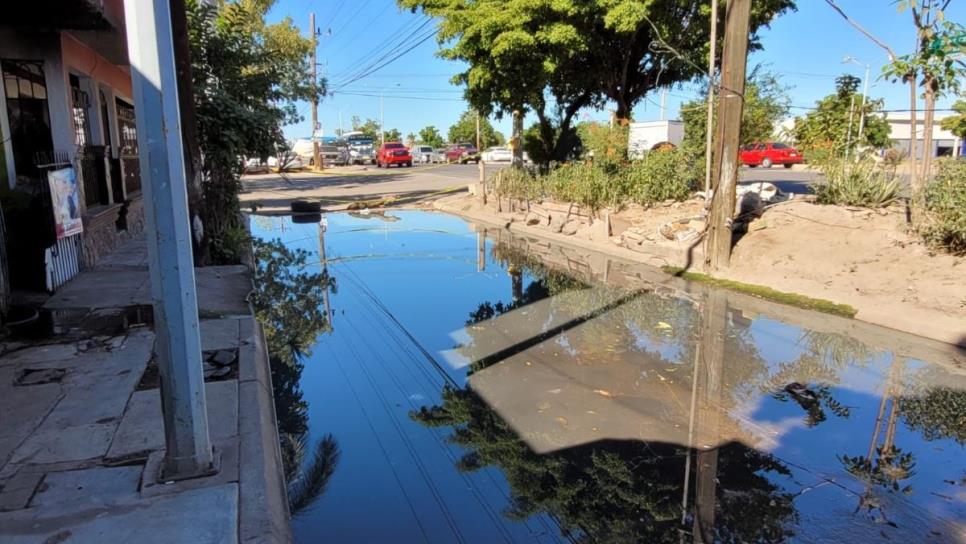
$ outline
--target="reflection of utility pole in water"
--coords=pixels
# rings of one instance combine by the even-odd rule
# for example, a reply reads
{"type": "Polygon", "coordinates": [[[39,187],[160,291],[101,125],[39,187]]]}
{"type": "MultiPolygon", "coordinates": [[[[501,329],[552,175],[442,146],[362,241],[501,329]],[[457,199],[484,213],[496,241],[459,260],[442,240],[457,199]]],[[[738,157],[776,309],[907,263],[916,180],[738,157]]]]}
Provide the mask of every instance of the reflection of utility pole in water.
{"type": "Polygon", "coordinates": [[[702,329],[698,360],[704,363],[694,372],[694,379],[699,380],[697,400],[697,451],[695,455],[696,472],[695,479],[695,510],[693,532],[693,540],[697,543],[710,543],[715,541],[715,530],[716,482],[718,461],[719,427],[722,375],[724,368],[724,344],[727,332],[727,295],[720,291],[710,291],[706,300],[702,322],[702,329]]]}
{"type": "Polygon", "coordinates": [[[485,261],[486,229],[484,228],[477,232],[477,271],[482,273],[485,269],[485,261]]]}
{"type": "Polygon", "coordinates": [[[320,262],[322,267],[323,289],[323,298],[329,329],[333,328],[333,320],[332,311],[329,298],[329,274],[327,268],[327,260],[325,248],[325,240],[324,236],[326,229],[326,221],[324,217],[319,221],[319,250],[320,262]]]}

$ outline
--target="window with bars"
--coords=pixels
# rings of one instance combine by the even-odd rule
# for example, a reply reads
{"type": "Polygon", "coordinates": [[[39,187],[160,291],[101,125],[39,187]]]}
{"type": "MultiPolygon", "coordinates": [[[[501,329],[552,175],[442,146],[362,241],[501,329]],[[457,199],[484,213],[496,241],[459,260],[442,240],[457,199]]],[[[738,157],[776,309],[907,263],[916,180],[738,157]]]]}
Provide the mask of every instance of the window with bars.
{"type": "Polygon", "coordinates": [[[10,143],[13,151],[15,168],[18,177],[22,176],[39,181],[40,175],[34,160],[38,154],[51,153],[53,149],[53,144],[48,106],[47,89],[41,61],[2,59],[0,64],[6,100],[6,105],[10,129],[10,143]]]}

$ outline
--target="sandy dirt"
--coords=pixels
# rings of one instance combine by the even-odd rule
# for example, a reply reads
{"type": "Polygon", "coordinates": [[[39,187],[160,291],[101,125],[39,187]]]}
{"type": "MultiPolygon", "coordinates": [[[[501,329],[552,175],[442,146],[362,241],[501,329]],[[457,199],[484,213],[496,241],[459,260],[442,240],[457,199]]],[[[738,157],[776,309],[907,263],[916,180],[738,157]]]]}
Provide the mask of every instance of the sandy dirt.
{"type": "MultiPolygon", "coordinates": [[[[856,319],[966,347],[966,258],[935,252],[925,247],[907,228],[902,210],[875,211],[817,204],[795,200],[770,207],[749,225],[748,231],[735,245],[731,269],[717,276],[852,306],[857,310],[856,319]]],[[[655,265],[681,266],[688,263],[698,271],[702,261],[701,237],[675,242],[660,233],[663,224],[700,215],[702,202],[697,200],[645,209],[636,206],[617,213],[600,212],[591,220],[579,217],[574,228],[559,230],[559,220],[528,221],[525,213],[498,212],[492,202],[483,208],[477,196],[461,195],[438,199],[435,208],[494,223],[507,223],[538,235],[542,232],[559,239],[561,233],[577,244],[655,265]],[[610,236],[605,232],[608,214],[611,228],[610,236]]]]}

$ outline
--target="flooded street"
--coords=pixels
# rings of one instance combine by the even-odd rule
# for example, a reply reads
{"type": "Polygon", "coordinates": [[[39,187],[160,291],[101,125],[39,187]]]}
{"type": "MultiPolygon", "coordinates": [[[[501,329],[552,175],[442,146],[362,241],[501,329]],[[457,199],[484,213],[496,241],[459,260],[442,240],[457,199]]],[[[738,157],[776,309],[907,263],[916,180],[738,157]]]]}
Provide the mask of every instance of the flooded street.
{"type": "Polygon", "coordinates": [[[397,211],[382,215],[334,214],[302,224],[287,217],[252,217],[258,267],[254,304],[266,330],[286,472],[297,494],[293,524],[297,542],[375,543],[390,542],[966,542],[966,355],[952,347],[850,320],[776,305],[742,295],[688,284],[646,267],[468,224],[458,217],[425,212],[397,211]]]}

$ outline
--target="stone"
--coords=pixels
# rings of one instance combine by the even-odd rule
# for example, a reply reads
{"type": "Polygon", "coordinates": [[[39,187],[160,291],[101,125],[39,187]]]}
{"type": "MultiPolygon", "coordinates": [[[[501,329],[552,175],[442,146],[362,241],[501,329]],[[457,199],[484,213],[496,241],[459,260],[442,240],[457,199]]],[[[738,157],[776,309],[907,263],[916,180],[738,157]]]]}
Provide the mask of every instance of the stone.
{"type": "Polygon", "coordinates": [[[574,235],[579,229],[580,223],[576,220],[571,220],[566,223],[562,228],[561,233],[565,235],[574,235]]]}
{"type": "Polygon", "coordinates": [[[47,368],[43,369],[25,369],[15,383],[21,386],[28,386],[49,383],[59,383],[63,378],[67,371],[62,368],[47,368]]]}
{"type": "Polygon", "coordinates": [[[535,213],[531,212],[526,215],[525,220],[526,225],[531,226],[539,225],[542,221],[539,215],[535,213]]]}
{"type": "Polygon", "coordinates": [[[552,214],[550,222],[550,228],[552,232],[560,233],[566,223],[564,216],[560,214],[552,214]]]}
{"type": "Polygon", "coordinates": [[[234,351],[226,350],[219,350],[209,359],[211,362],[219,366],[225,366],[230,365],[235,362],[236,358],[236,354],[234,351]]]}

